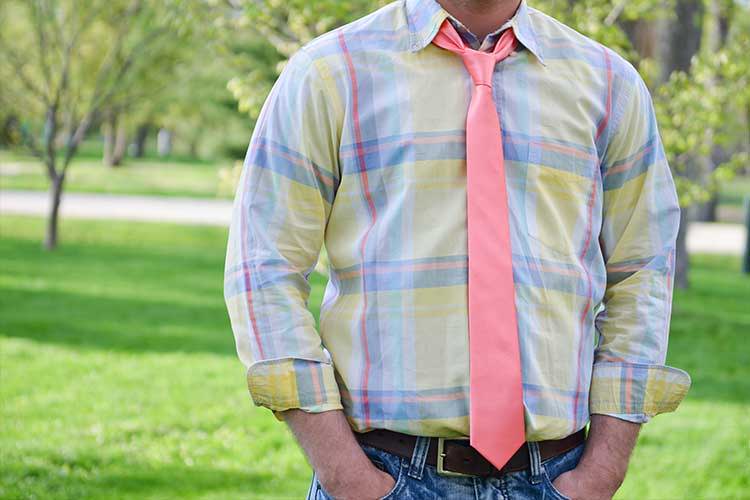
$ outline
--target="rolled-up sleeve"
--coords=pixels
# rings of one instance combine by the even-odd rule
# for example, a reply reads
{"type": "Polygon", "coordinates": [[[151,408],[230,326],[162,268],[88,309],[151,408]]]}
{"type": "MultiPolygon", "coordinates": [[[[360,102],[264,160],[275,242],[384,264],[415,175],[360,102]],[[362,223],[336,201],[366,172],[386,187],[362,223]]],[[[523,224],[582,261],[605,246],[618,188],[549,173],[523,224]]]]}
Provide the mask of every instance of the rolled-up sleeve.
{"type": "Polygon", "coordinates": [[[312,314],[307,307],[310,290],[309,278],[319,258],[328,219],[340,176],[338,166],[338,124],[327,97],[327,85],[313,59],[302,48],[290,59],[274,85],[262,108],[250,141],[234,202],[225,263],[224,295],[239,357],[246,368],[248,388],[254,403],[277,412],[296,408],[311,412],[319,412],[342,408],[331,358],[323,346],[312,314]]]}
{"type": "Polygon", "coordinates": [[[680,209],[674,181],[668,165],[659,135],[651,97],[644,83],[633,67],[629,66],[629,81],[622,84],[613,108],[613,127],[602,163],[603,203],[603,221],[599,239],[606,265],[607,283],[602,307],[596,319],[598,335],[589,400],[590,413],[608,415],[634,422],[646,422],[654,415],[675,410],[690,388],[690,377],[685,371],[665,365],[671,313],[676,241],[680,218],[680,209]]]}

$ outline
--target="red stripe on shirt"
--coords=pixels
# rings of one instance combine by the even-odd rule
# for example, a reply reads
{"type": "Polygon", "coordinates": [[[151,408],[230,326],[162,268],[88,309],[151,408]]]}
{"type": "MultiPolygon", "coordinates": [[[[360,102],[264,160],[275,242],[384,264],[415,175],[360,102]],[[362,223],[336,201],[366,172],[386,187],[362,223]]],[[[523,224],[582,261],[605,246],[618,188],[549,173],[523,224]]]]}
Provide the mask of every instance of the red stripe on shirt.
{"type": "MultiPolygon", "coordinates": [[[[358,88],[356,74],[352,59],[344,38],[343,32],[339,32],[338,39],[346,62],[351,84],[352,96],[352,118],[357,148],[357,155],[360,177],[368,207],[371,215],[371,223],[363,236],[360,248],[360,255],[361,261],[364,265],[366,243],[377,218],[375,206],[370,193],[365,161],[365,152],[363,148],[358,103],[358,88]]],[[[365,426],[369,426],[370,422],[369,400],[367,395],[370,366],[370,359],[367,338],[366,322],[367,300],[366,273],[363,273],[362,286],[363,305],[360,321],[362,346],[363,346],[364,363],[362,377],[362,401],[365,426]]]]}

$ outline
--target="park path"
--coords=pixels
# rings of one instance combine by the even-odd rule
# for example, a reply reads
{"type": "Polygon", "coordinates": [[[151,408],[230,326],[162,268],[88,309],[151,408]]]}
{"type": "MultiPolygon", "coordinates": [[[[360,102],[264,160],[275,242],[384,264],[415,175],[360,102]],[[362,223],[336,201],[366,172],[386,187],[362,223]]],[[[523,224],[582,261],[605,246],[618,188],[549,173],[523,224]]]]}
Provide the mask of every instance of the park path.
{"type": "MultiPolygon", "coordinates": [[[[96,219],[119,219],[137,221],[166,222],[202,225],[227,226],[231,216],[232,202],[227,200],[174,197],[74,193],[64,193],[61,205],[61,217],[96,219]]],[[[688,250],[692,253],[707,253],[741,255],[746,241],[746,229],[741,224],[692,223],[688,239],[688,250]]],[[[47,193],[38,191],[0,190],[0,214],[46,215],[49,202],[47,193]]]]}
{"type": "MultiPolygon", "coordinates": [[[[119,219],[135,221],[166,222],[203,225],[228,225],[231,214],[231,201],[225,200],[178,197],[79,193],[64,193],[61,201],[60,212],[62,217],[94,219],[119,219]]],[[[46,215],[49,207],[48,193],[39,191],[0,190],[0,213],[5,214],[46,215]]]]}

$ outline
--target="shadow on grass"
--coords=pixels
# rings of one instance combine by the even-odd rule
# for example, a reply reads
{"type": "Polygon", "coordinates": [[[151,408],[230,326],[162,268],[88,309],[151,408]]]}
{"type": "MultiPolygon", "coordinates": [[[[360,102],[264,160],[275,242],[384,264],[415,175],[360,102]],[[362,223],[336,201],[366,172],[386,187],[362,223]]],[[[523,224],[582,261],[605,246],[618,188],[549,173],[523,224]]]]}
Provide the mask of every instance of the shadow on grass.
{"type": "Polygon", "coordinates": [[[190,305],[162,301],[99,297],[71,292],[11,290],[4,289],[2,299],[18,305],[3,313],[2,331],[6,336],[27,338],[35,341],[111,350],[166,352],[204,352],[234,355],[232,334],[223,304],[190,305]],[[95,310],[95,315],[91,315],[92,306],[95,310]]]}
{"type": "MultiPolygon", "coordinates": [[[[207,228],[177,230],[173,241],[168,234],[144,237],[142,233],[155,230],[149,227],[136,232],[121,245],[102,243],[94,233],[92,243],[70,242],[51,254],[40,249],[38,242],[20,238],[0,238],[0,334],[42,342],[85,348],[109,350],[162,352],[202,352],[235,355],[235,345],[223,297],[224,238],[220,232],[207,228]],[[217,237],[190,238],[190,231],[205,231],[210,236],[216,232],[217,237]]],[[[326,278],[314,274],[311,302],[316,316],[326,278]]]]}
{"type": "MultiPolygon", "coordinates": [[[[214,494],[218,498],[282,498],[276,494],[280,490],[290,491],[288,484],[281,488],[278,472],[273,470],[265,472],[240,472],[217,468],[179,466],[159,464],[157,468],[140,463],[103,464],[102,468],[89,469],[64,465],[56,466],[6,464],[2,473],[7,498],[62,498],[69,499],[92,498],[196,498],[214,494]]],[[[299,488],[304,493],[305,484],[300,477],[299,488]]]]}

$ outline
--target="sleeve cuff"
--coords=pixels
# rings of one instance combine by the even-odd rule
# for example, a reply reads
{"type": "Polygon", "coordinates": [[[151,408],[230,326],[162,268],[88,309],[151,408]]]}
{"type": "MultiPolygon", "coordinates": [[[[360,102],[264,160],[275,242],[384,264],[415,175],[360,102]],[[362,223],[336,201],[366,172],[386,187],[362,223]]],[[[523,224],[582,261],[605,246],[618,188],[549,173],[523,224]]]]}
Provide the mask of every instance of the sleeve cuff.
{"type": "Polygon", "coordinates": [[[589,399],[589,413],[594,414],[604,414],[633,422],[644,423],[657,414],[674,411],[687,394],[691,384],[690,376],[683,370],[664,365],[617,362],[599,362],[594,364],[589,399]]]}
{"type": "Polygon", "coordinates": [[[338,409],[342,409],[339,390],[335,379],[333,365],[325,362],[295,358],[284,358],[257,362],[249,367],[247,374],[248,390],[255,405],[269,408],[277,419],[281,420],[277,412],[292,409],[299,409],[314,413],[338,409]]]}

